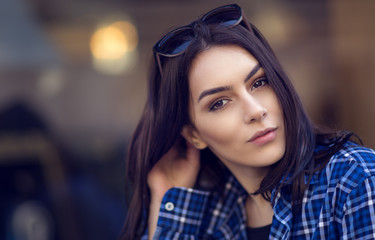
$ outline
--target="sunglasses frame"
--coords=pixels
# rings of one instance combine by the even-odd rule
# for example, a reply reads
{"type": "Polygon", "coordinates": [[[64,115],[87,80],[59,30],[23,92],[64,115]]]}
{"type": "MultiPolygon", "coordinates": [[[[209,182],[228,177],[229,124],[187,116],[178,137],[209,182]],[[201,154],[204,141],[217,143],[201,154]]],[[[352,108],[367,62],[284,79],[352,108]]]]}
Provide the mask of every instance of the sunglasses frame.
{"type": "MultiPolygon", "coordinates": [[[[179,27],[169,32],[160,39],[153,47],[153,51],[155,60],[157,64],[159,72],[162,78],[163,73],[162,72],[162,66],[160,56],[167,57],[175,57],[180,55],[184,53],[191,42],[188,43],[186,48],[179,52],[175,53],[168,54],[161,51],[161,47],[171,38],[181,32],[186,31],[191,31],[194,33],[193,22],[191,24],[179,27]]],[[[235,4],[231,4],[229,5],[225,5],[214,9],[208,12],[201,17],[199,21],[203,22],[207,22],[211,17],[219,13],[223,12],[227,9],[228,11],[234,9],[239,11],[240,15],[236,22],[226,27],[234,27],[238,25],[243,23],[243,26],[247,28],[252,34],[253,31],[242,9],[239,5],[235,4]]],[[[215,24],[215,23],[207,23],[210,24],[215,24]]],[[[216,23],[217,24],[221,23],[216,23]]]]}

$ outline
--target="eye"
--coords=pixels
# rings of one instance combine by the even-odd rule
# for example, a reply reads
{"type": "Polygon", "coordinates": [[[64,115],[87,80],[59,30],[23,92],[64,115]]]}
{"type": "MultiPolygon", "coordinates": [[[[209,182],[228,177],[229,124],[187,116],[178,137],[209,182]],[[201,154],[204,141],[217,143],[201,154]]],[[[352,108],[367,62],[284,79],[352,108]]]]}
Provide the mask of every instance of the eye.
{"type": "Polygon", "coordinates": [[[251,90],[253,90],[264,86],[268,84],[268,81],[266,77],[262,77],[258,79],[253,83],[253,84],[251,88],[251,90]]]}
{"type": "Polygon", "coordinates": [[[222,108],[230,101],[225,99],[222,99],[215,101],[210,105],[209,110],[210,111],[214,111],[222,109],[222,108]]]}

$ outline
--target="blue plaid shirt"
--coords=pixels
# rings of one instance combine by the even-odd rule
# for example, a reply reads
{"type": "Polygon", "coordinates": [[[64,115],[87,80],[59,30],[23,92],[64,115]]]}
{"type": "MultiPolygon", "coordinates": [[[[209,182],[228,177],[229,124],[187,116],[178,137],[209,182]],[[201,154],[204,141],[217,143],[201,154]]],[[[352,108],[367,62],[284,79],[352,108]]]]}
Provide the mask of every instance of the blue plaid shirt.
{"type": "MultiPolygon", "coordinates": [[[[292,212],[290,188],[283,188],[277,196],[273,195],[275,202],[273,207],[274,215],[269,238],[274,239],[375,239],[375,151],[348,143],[342,149],[333,155],[325,168],[314,175],[304,196],[302,204],[302,210],[297,214],[292,212]]],[[[246,216],[245,205],[247,194],[234,176],[230,176],[225,186],[224,197],[220,197],[217,193],[184,188],[173,188],[166,192],[161,205],[157,228],[153,239],[247,239],[246,232],[246,216]]],[[[147,233],[141,238],[147,239],[147,233]]]]}

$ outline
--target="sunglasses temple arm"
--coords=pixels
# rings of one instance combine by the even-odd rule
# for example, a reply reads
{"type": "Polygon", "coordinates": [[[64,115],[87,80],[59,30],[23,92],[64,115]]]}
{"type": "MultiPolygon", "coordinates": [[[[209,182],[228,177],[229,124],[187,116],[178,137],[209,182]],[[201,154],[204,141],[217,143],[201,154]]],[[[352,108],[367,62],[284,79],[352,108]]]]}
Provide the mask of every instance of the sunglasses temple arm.
{"type": "Polygon", "coordinates": [[[157,65],[161,78],[163,77],[162,68],[160,59],[159,55],[155,50],[154,53],[155,62],[157,65]]]}
{"type": "Polygon", "coordinates": [[[246,16],[243,11],[241,8],[242,20],[250,32],[254,34],[254,32],[248,20],[247,20],[246,16]]]}

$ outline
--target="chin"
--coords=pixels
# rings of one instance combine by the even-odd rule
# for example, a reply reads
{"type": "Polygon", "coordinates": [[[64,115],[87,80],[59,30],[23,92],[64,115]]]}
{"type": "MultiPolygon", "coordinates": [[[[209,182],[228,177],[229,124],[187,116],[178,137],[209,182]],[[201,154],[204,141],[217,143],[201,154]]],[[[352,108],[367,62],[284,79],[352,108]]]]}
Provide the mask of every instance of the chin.
{"type": "Polygon", "coordinates": [[[285,144],[275,142],[275,144],[273,144],[269,145],[269,148],[264,151],[261,152],[262,156],[261,158],[264,160],[263,163],[267,163],[263,165],[266,166],[270,166],[281,160],[285,153],[285,144]]]}

